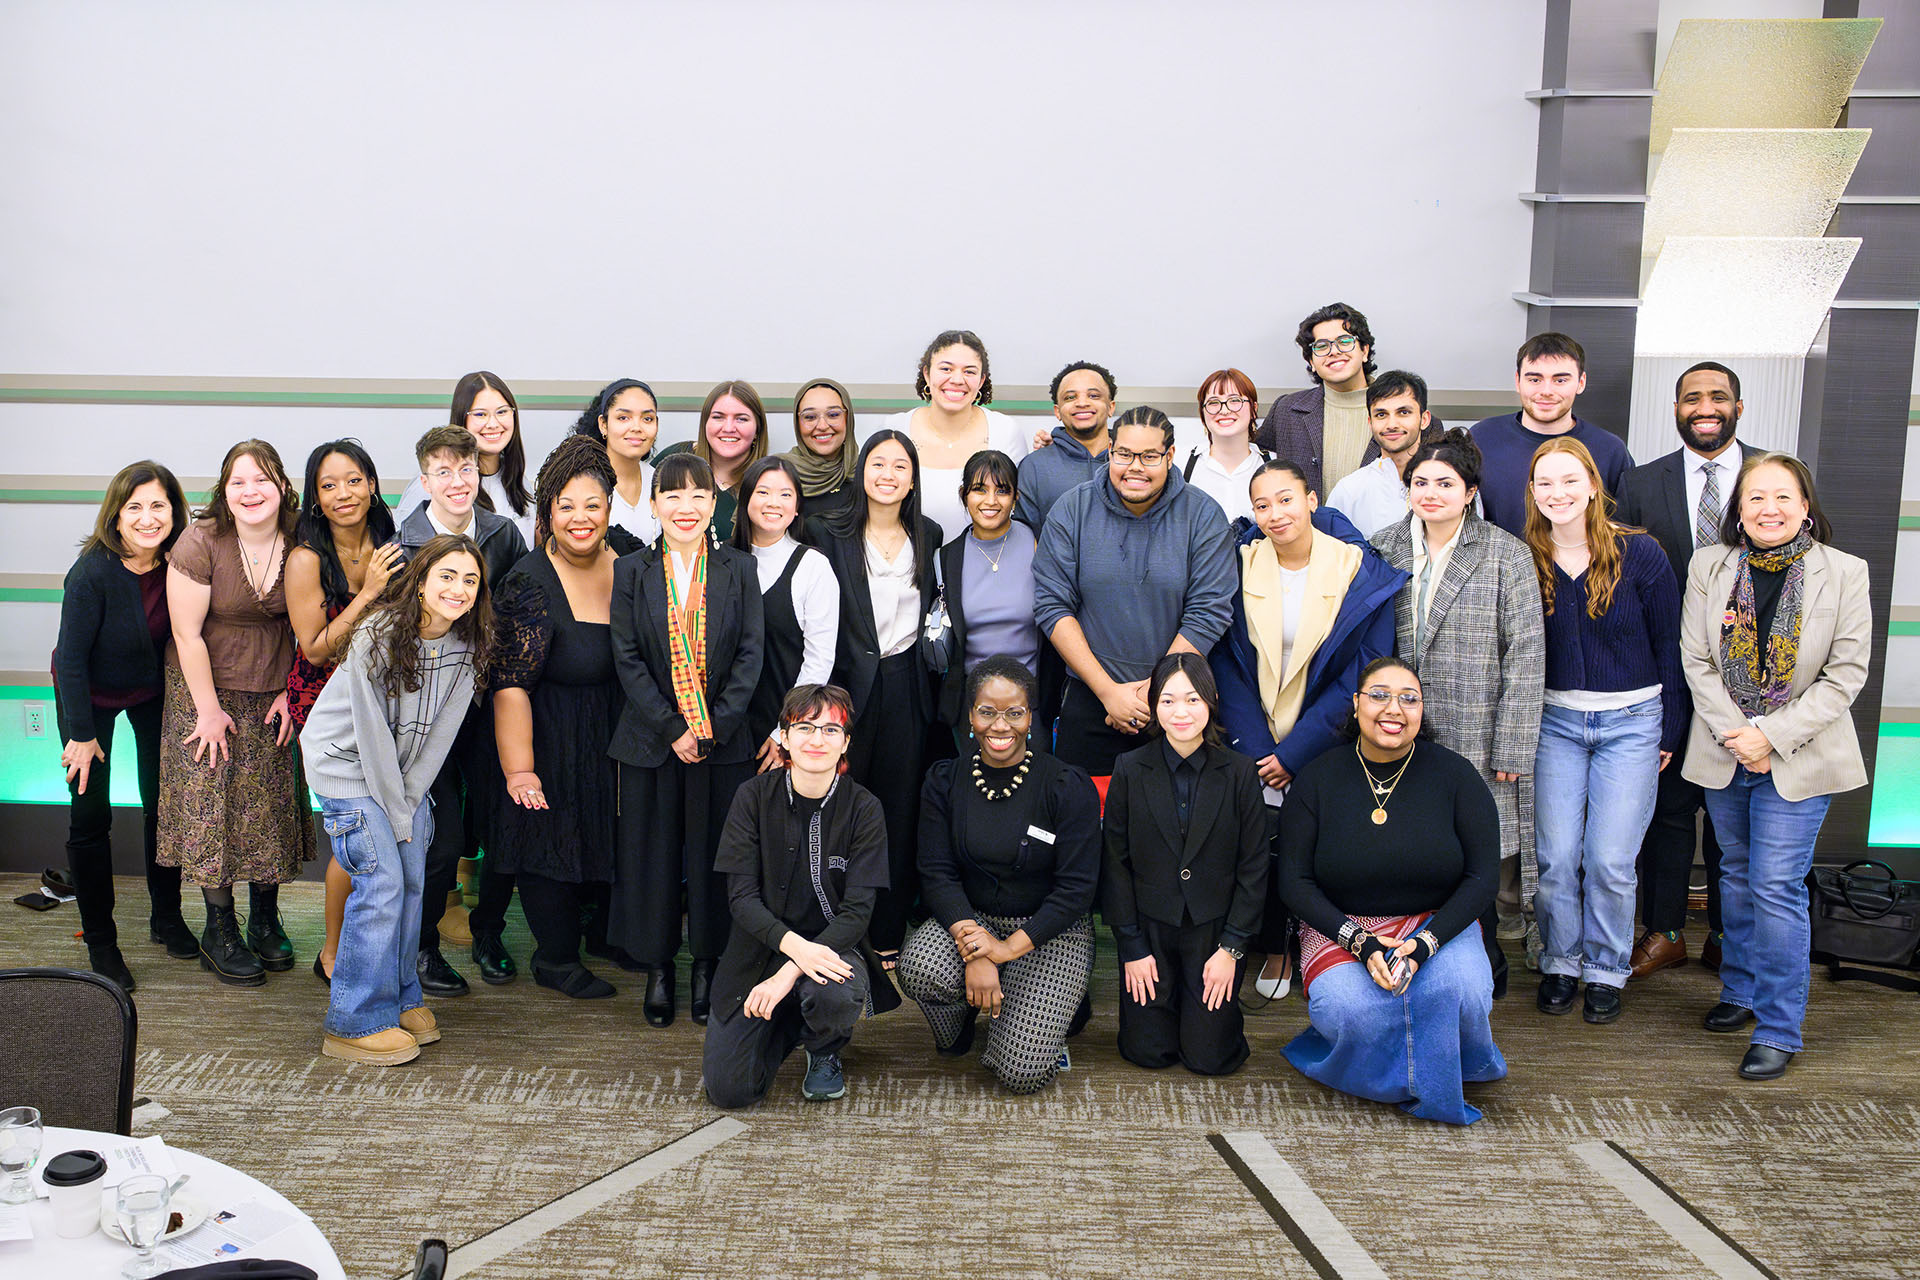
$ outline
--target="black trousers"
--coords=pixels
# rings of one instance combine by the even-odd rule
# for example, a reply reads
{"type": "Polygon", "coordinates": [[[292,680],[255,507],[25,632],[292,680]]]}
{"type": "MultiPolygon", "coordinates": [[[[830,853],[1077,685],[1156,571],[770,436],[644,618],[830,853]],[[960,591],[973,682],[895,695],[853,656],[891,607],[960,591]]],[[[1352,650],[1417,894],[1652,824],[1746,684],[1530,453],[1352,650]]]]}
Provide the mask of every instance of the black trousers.
{"type": "Polygon", "coordinates": [[[873,793],[882,805],[887,833],[890,888],[879,893],[869,933],[871,947],[882,953],[899,951],[920,890],[917,856],[920,795],[929,763],[946,755],[947,727],[934,724],[924,709],[924,688],[930,677],[916,650],[910,650],[881,660],[868,706],[857,709],[848,754],[850,777],[873,793]],[[938,735],[939,751],[931,741],[938,735]]]}
{"type": "Polygon", "coordinates": [[[855,950],[840,953],[854,971],[845,983],[819,983],[803,975],[770,1020],[748,1017],[741,1006],[725,1011],[716,1004],[707,1025],[703,1053],[703,1072],[708,1098],[717,1106],[730,1109],[749,1106],[765,1097],[785,1059],[801,1044],[814,1054],[838,1053],[848,1044],[864,1006],[869,985],[865,959],[855,950]]]}
{"type": "MultiPolygon", "coordinates": [[[[434,837],[427,847],[419,948],[425,950],[440,946],[438,927],[449,895],[457,881],[459,860],[476,856],[480,848],[484,817],[482,798],[486,793],[472,776],[473,769],[490,766],[497,772],[498,766],[491,735],[481,729],[482,717],[469,713],[452,749],[429,790],[435,813],[434,837]]],[[[499,899],[499,912],[504,916],[506,897],[499,899]]],[[[511,879],[507,880],[507,897],[511,896],[511,879]]]]}
{"type": "MultiPolygon", "coordinates": [[[[70,782],[71,809],[67,854],[85,940],[89,946],[117,945],[111,847],[110,767],[115,760],[114,737],[118,712],[95,708],[94,717],[99,746],[107,758],[93,761],[85,794],[78,793],[70,782]]],[[[180,917],[180,869],[156,865],[162,699],[156,697],[124,711],[133,736],[133,754],[143,814],[143,851],[152,920],[156,922],[180,917]]]]}
{"type": "MultiPolygon", "coordinates": [[[[1684,742],[1658,779],[1655,809],[1640,852],[1639,868],[1644,926],[1648,931],[1678,931],[1685,926],[1687,901],[1695,851],[1695,820],[1704,807],[1702,788],[1680,776],[1685,754],[1684,742]]],[[[1700,846],[1708,872],[1708,925],[1715,934],[1721,932],[1719,884],[1720,849],[1709,817],[1704,818],[1700,846]]]]}
{"type": "Polygon", "coordinates": [[[1061,759],[1084,769],[1094,777],[1111,776],[1117,755],[1142,745],[1146,741],[1144,724],[1141,734],[1123,734],[1107,726],[1105,708],[1089,687],[1077,679],[1068,679],[1056,727],[1055,754],[1061,759]]]}
{"type": "Polygon", "coordinates": [[[687,944],[693,960],[717,961],[725,948],[732,925],[724,877],[713,871],[716,850],[734,794],[754,774],[755,762],[687,764],[675,757],[654,768],[619,765],[619,815],[616,837],[616,873],[609,907],[607,939],[644,966],[670,965],[680,948],[682,889],[684,884],[687,944]]]}
{"type": "Polygon", "coordinates": [[[1226,1075],[1238,1069],[1250,1056],[1238,997],[1245,962],[1236,963],[1232,988],[1219,1010],[1207,1010],[1203,998],[1203,967],[1218,949],[1220,921],[1177,927],[1142,917],[1139,923],[1159,972],[1153,1000],[1142,1006],[1126,991],[1123,979],[1119,997],[1118,1042],[1121,1055],[1133,1064],[1154,1070],[1178,1064],[1199,1075],[1226,1075]]]}
{"type": "Polygon", "coordinates": [[[603,886],[554,880],[533,873],[522,872],[516,877],[523,909],[535,941],[534,961],[548,967],[570,966],[579,962],[583,927],[583,907],[603,886]]]}

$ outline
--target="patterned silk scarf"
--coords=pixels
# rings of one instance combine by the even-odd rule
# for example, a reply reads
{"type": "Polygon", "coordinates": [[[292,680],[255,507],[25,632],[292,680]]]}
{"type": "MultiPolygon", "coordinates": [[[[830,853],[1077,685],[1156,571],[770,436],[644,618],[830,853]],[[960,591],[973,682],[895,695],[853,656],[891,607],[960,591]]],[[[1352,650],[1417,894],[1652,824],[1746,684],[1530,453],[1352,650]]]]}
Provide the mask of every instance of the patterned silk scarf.
{"type": "Polygon", "coordinates": [[[1796,537],[1777,547],[1761,550],[1744,543],[1733,592],[1722,622],[1720,652],[1722,679],[1741,712],[1754,717],[1782,708],[1789,699],[1801,631],[1805,568],[1804,556],[1814,543],[1809,529],[1803,528],[1796,537]],[[1771,572],[1786,571],[1779,600],[1766,637],[1759,637],[1752,569],[1771,572]]]}
{"type": "Polygon", "coordinates": [[[695,559],[688,598],[683,602],[680,598],[677,575],[668,550],[662,548],[668,597],[668,626],[672,683],[678,708],[696,739],[712,740],[713,730],[705,690],[707,671],[705,647],[708,551],[703,543],[695,559]]]}

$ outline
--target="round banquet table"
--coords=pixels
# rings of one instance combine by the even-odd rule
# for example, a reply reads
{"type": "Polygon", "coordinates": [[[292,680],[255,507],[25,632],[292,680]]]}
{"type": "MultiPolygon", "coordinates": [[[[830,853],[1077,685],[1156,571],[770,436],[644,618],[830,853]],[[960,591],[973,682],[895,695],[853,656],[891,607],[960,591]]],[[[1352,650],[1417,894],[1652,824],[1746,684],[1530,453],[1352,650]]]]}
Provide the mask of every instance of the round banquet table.
{"type": "MultiPolygon", "coordinates": [[[[239,1256],[280,1258],[298,1262],[312,1269],[321,1280],[346,1280],[334,1251],[312,1220],[277,1191],[247,1174],[169,1143],[167,1147],[180,1173],[192,1176],[182,1193],[194,1195],[215,1210],[233,1209],[250,1200],[291,1216],[292,1224],[239,1256]]],[[[41,1198],[28,1209],[35,1235],[33,1241],[0,1242],[0,1275],[11,1277],[58,1277],[63,1280],[111,1280],[135,1253],[130,1247],[98,1230],[78,1239],[63,1239],[54,1233],[50,1202],[41,1198]]],[[[47,1126],[35,1173],[53,1156],[83,1148],[106,1153],[110,1147],[127,1143],[130,1139],[112,1134],[47,1126]]]]}

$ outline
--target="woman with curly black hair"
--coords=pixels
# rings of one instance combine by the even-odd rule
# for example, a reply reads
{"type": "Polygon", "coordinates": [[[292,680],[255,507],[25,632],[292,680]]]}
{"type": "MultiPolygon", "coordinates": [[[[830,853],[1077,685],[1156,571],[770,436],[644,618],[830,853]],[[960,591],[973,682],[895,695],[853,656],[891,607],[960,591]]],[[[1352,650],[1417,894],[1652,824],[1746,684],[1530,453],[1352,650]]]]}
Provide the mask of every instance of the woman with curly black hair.
{"type": "Polygon", "coordinates": [[[900,432],[914,443],[922,472],[921,513],[944,529],[963,529],[969,522],[960,493],[962,473],[969,458],[983,449],[997,449],[1017,463],[1028,454],[1032,430],[1009,415],[987,408],[993,401],[991,370],[984,342],[972,331],[955,329],[942,332],[931,341],[920,359],[915,385],[916,393],[926,404],[888,418],[882,425],[900,432]]]}

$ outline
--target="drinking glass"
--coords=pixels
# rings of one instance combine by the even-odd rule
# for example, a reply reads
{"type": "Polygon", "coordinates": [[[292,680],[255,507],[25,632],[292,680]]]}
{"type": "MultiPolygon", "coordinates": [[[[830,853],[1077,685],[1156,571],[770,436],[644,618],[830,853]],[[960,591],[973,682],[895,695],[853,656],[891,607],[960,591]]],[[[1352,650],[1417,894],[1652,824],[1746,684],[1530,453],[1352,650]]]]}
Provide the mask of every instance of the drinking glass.
{"type": "Polygon", "coordinates": [[[12,1205],[29,1204],[35,1199],[28,1173],[35,1164],[42,1145],[42,1120],[36,1108],[23,1106],[0,1110],[0,1175],[6,1176],[6,1185],[0,1192],[0,1203],[12,1205]]]}
{"type": "Polygon", "coordinates": [[[116,1191],[115,1201],[116,1220],[125,1238],[138,1252],[136,1257],[125,1265],[119,1274],[129,1280],[142,1280],[159,1275],[166,1266],[154,1256],[154,1248],[165,1231],[170,1211],[170,1181],[161,1175],[141,1174],[123,1178],[116,1191]]]}

